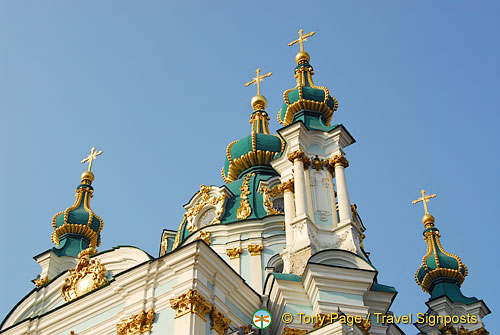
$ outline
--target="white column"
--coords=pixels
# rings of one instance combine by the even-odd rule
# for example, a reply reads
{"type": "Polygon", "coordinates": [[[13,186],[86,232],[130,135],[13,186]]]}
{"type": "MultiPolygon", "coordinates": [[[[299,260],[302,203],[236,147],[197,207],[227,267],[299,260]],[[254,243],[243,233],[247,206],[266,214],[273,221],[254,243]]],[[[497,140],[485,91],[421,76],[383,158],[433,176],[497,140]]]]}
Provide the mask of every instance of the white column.
{"type": "Polygon", "coordinates": [[[293,182],[290,180],[282,184],[283,189],[284,193],[284,201],[285,223],[286,243],[286,247],[290,247],[293,240],[293,230],[291,226],[291,223],[295,217],[295,209],[293,189],[293,182]]]}
{"type": "Polygon", "coordinates": [[[332,215],[332,219],[333,227],[337,227],[338,223],[338,221],[336,205],[335,190],[333,180],[333,176],[331,172],[329,167],[328,166],[327,171],[328,181],[330,197],[332,215]]]}
{"type": "Polygon", "coordinates": [[[238,247],[236,248],[227,249],[226,252],[230,259],[229,263],[232,268],[239,274],[240,274],[240,256],[242,252],[242,247],[238,247]]]}
{"type": "Polygon", "coordinates": [[[190,289],[187,293],[183,294],[176,298],[170,300],[171,308],[176,311],[173,334],[175,335],[196,334],[204,334],[206,325],[206,314],[210,313],[212,306],[203,296],[199,295],[197,291],[190,289]]]}
{"type": "Polygon", "coordinates": [[[296,216],[301,216],[307,214],[307,204],[306,189],[304,171],[304,162],[308,161],[307,157],[301,149],[298,149],[288,155],[288,159],[293,163],[294,169],[294,182],[295,200],[296,216]]]}
{"type": "Polygon", "coordinates": [[[258,293],[262,293],[263,289],[262,274],[262,258],[261,253],[264,248],[263,244],[250,244],[247,248],[251,256],[251,282],[252,286],[258,293]]]}
{"type": "Polygon", "coordinates": [[[339,213],[340,221],[348,220],[352,222],[351,205],[350,201],[346,182],[345,171],[345,167],[348,167],[349,163],[345,157],[341,153],[331,159],[330,163],[334,165],[336,182],[337,186],[337,196],[339,208],[339,213]]]}
{"type": "Polygon", "coordinates": [[[310,172],[309,168],[305,166],[304,174],[305,176],[305,182],[306,200],[306,204],[307,206],[306,211],[311,220],[314,220],[314,213],[312,200],[311,179],[310,172]]]}

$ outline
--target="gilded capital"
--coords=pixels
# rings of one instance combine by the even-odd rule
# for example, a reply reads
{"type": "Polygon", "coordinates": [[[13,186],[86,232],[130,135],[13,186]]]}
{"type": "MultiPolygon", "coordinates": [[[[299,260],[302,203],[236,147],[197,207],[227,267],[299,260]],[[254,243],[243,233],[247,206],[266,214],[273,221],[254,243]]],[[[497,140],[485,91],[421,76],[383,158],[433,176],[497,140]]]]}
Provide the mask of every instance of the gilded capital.
{"type": "Polygon", "coordinates": [[[328,161],[330,165],[334,167],[341,166],[345,168],[346,168],[349,166],[349,162],[345,157],[343,154],[338,154],[338,155],[331,157],[328,161]]]}
{"type": "Polygon", "coordinates": [[[205,314],[209,313],[212,308],[212,304],[210,303],[194,289],[190,289],[187,293],[183,294],[176,298],[170,299],[171,308],[175,310],[176,312],[175,318],[178,318],[187,314],[192,313],[196,314],[206,322],[205,314]]]}
{"type": "Polygon", "coordinates": [[[128,318],[123,320],[116,325],[117,335],[125,335],[140,334],[148,332],[151,332],[153,322],[155,318],[155,313],[153,309],[146,311],[144,310],[137,314],[135,314],[128,318]]]}
{"type": "Polygon", "coordinates": [[[242,253],[242,248],[240,247],[236,247],[238,248],[234,248],[226,249],[226,254],[231,258],[229,259],[234,259],[239,258],[241,253],[242,253]]]}
{"type": "Polygon", "coordinates": [[[247,246],[247,248],[248,250],[251,255],[251,256],[255,256],[260,255],[264,248],[263,244],[251,244],[247,246]]]}
{"type": "Polygon", "coordinates": [[[292,179],[290,179],[280,184],[279,187],[281,191],[281,192],[285,193],[286,191],[293,192],[294,192],[294,180],[292,179]]]}
{"type": "Polygon", "coordinates": [[[282,335],[300,335],[304,334],[308,332],[308,330],[301,329],[288,327],[285,327],[283,332],[282,335]]]}
{"type": "Polygon", "coordinates": [[[298,160],[302,161],[305,165],[309,163],[309,159],[304,152],[300,149],[297,150],[287,155],[289,161],[293,163],[298,160]]]}
{"type": "Polygon", "coordinates": [[[211,325],[212,325],[211,329],[216,331],[219,335],[224,335],[226,330],[229,328],[231,322],[232,321],[228,318],[214,306],[213,307],[210,313],[211,321],[211,325]]]}

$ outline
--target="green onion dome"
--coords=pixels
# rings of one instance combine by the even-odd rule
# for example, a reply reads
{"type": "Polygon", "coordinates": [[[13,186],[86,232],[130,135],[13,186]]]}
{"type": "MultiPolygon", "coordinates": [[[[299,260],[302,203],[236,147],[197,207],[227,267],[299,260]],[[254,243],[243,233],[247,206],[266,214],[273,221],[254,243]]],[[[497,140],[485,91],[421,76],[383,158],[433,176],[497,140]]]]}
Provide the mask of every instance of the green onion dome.
{"type": "Polygon", "coordinates": [[[283,105],[278,115],[278,122],[286,126],[296,121],[303,114],[309,112],[309,114],[317,114],[324,126],[330,127],[331,120],[334,112],[338,109],[338,101],[330,95],[328,88],[314,85],[312,78],[314,71],[312,67],[309,63],[309,55],[305,52],[301,51],[297,55],[296,59],[298,64],[295,68],[295,77],[297,82],[297,86],[284,92],[283,98],[284,100],[283,105]]]}
{"type": "Polygon", "coordinates": [[[417,271],[415,275],[415,279],[425,292],[431,293],[433,284],[439,280],[445,279],[450,280],[461,286],[468,273],[467,267],[462,263],[461,259],[457,256],[449,253],[444,250],[440,242],[440,234],[438,229],[434,227],[434,218],[431,214],[426,214],[423,219],[424,224],[426,228],[423,233],[427,246],[427,252],[422,260],[422,264],[417,271]]]}
{"type": "Polygon", "coordinates": [[[101,242],[100,233],[103,227],[103,220],[93,212],[90,206],[90,199],[92,198],[94,189],[91,184],[94,179],[93,173],[89,171],[85,171],[82,175],[82,179],[81,184],[77,186],[75,203],[64,211],[54,215],[52,222],[54,230],[52,234],[52,242],[58,247],[53,250],[60,255],[76,257],[79,252],[90,247],[97,248],[101,242]]]}
{"type": "Polygon", "coordinates": [[[283,151],[285,142],[277,135],[269,135],[269,117],[265,109],[265,98],[262,96],[256,96],[252,101],[252,105],[255,109],[251,117],[252,131],[250,135],[238,141],[235,141],[229,144],[226,150],[226,155],[225,164],[222,170],[222,177],[225,183],[229,183],[238,179],[247,170],[256,166],[265,166],[278,155],[283,151]]]}

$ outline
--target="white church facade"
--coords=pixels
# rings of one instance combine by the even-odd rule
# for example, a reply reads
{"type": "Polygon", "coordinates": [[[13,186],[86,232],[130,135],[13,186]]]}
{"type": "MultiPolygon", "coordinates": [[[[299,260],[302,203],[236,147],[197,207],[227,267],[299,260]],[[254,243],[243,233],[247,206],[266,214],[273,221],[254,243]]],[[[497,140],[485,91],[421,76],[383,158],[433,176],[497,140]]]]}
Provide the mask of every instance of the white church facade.
{"type": "MultiPolygon", "coordinates": [[[[187,335],[260,334],[271,335],[404,334],[397,324],[390,321],[392,304],[398,292],[389,283],[378,283],[377,271],[363,245],[365,226],[350,198],[346,170],[349,166],[348,147],[356,141],[344,126],[333,122],[338,105],[327,87],[314,85],[310,55],[303,48],[304,41],[315,33],[303,34],[302,29],[296,42],[300,47],[294,71],[296,86],[284,92],[282,108],[277,119],[283,127],[274,134],[270,133],[266,98],[260,94],[260,83],[267,75],[258,74],[249,84],[257,84],[257,94],[252,100],[251,128],[248,135],[227,145],[222,186],[201,186],[185,206],[185,213],[177,231],[164,230],[159,241],[159,256],[152,256],[133,246],[121,246],[98,252],[103,221],[91,208],[94,176],[91,170],[92,163],[102,152],[93,150],[84,161],[89,164],[77,188],[75,204],[55,215],[52,221],[54,247],[34,257],[41,269],[33,290],[13,308],[0,325],[1,335],[91,335],[160,334],[187,335]],[[255,320],[257,310],[266,310],[271,318],[257,317],[271,324],[259,327],[255,320]]],[[[427,316],[442,317],[436,325],[416,324],[418,334],[488,334],[482,320],[490,312],[484,301],[463,296],[459,288],[468,272],[459,257],[445,251],[439,241],[440,234],[426,204],[433,197],[422,192],[422,197],[416,201],[425,204],[424,235],[428,248],[415,277],[417,283],[430,295],[427,316]]]]}

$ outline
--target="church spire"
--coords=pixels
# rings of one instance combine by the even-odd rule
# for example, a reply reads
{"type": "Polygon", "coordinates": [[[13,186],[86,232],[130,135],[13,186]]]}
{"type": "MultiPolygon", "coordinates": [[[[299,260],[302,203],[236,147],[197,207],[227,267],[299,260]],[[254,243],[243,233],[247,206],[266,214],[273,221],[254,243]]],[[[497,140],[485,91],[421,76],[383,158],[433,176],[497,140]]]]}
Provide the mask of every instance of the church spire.
{"type": "Polygon", "coordinates": [[[269,168],[269,162],[282,152],[285,144],[281,137],[270,135],[269,126],[269,116],[265,110],[267,103],[267,99],[260,93],[260,83],[266,78],[272,76],[272,71],[262,76],[259,68],[256,68],[256,77],[244,84],[247,87],[253,84],[257,85],[257,94],[251,100],[251,105],[254,110],[250,119],[252,126],[250,135],[238,141],[231,142],[226,149],[226,160],[221,172],[224,182],[230,183],[240,178],[243,172],[249,169],[257,166],[269,168]]]}
{"type": "Polygon", "coordinates": [[[99,246],[101,242],[100,233],[103,227],[103,222],[101,218],[93,212],[90,206],[90,199],[92,198],[94,189],[91,185],[95,178],[94,174],[91,171],[93,161],[101,154],[103,150],[96,152],[94,147],[92,147],[90,155],[80,162],[89,164],[87,171],[83,172],[81,176],[81,184],[77,186],[75,203],[64,211],[56,214],[52,219],[52,223],[54,230],[52,234],[52,240],[56,247],[52,250],[59,256],[66,256],[77,257],[80,252],[88,248],[95,248],[99,246]]]}
{"type": "Polygon", "coordinates": [[[468,273],[467,267],[463,264],[461,259],[456,255],[446,252],[441,244],[440,239],[441,235],[435,225],[435,218],[429,213],[428,204],[431,199],[436,197],[436,194],[426,194],[425,190],[421,190],[421,197],[413,201],[412,204],[416,204],[422,202],[424,206],[424,215],[422,219],[425,229],[423,233],[427,246],[427,251],[422,260],[422,264],[417,271],[415,275],[415,279],[418,285],[426,292],[431,293],[431,299],[445,295],[449,297],[452,302],[458,302],[469,303],[478,299],[472,298],[467,298],[461,294],[460,287],[468,273]]]}
{"type": "Polygon", "coordinates": [[[328,131],[334,128],[330,124],[333,114],[338,108],[338,103],[336,99],[331,96],[328,88],[323,86],[316,86],[313,81],[312,77],[314,73],[313,67],[309,63],[310,59],[310,55],[304,51],[304,42],[316,33],[314,31],[304,35],[302,28],[299,31],[299,38],[289,43],[288,46],[299,44],[300,49],[295,58],[297,65],[294,70],[294,76],[296,80],[296,87],[285,91],[283,95],[284,103],[278,115],[278,122],[286,126],[298,121],[302,121],[309,129],[314,129],[324,131],[328,131]]]}

